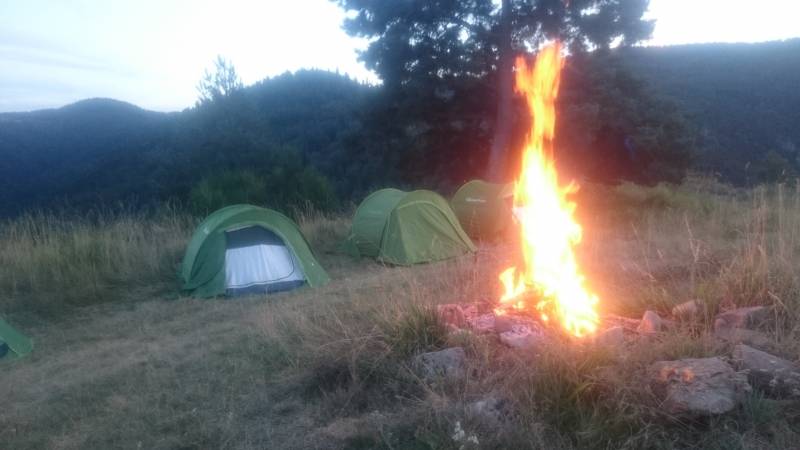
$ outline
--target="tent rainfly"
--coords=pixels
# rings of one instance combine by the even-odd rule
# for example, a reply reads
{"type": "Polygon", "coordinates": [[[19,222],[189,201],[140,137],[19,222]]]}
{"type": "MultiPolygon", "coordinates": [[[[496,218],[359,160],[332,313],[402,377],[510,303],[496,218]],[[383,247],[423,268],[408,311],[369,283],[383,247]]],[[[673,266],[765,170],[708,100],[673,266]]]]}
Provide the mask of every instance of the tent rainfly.
{"type": "Polygon", "coordinates": [[[351,231],[345,243],[345,250],[352,255],[374,257],[383,262],[396,265],[409,265],[448,259],[476,250],[473,243],[461,227],[446,200],[434,192],[423,190],[406,192],[395,189],[382,189],[371,194],[359,205],[354,216],[351,231]]]}
{"type": "Polygon", "coordinates": [[[474,239],[490,240],[501,236],[513,222],[512,212],[513,190],[513,184],[495,184],[479,180],[472,180],[460,187],[451,200],[451,206],[462,226],[469,236],[474,239]]]}
{"type": "Polygon", "coordinates": [[[33,348],[33,344],[31,340],[19,332],[6,322],[0,318],[0,359],[15,357],[22,357],[31,352],[33,348]]]}
{"type": "Polygon", "coordinates": [[[210,297],[222,295],[238,295],[252,293],[269,293],[289,290],[306,285],[312,287],[319,286],[329,281],[329,277],[317,261],[309,245],[296,224],[289,218],[275,211],[250,205],[233,205],[221,209],[208,216],[197,228],[188,246],[179,274],[182,282],[182,289],[198,297],[210,297]]]}

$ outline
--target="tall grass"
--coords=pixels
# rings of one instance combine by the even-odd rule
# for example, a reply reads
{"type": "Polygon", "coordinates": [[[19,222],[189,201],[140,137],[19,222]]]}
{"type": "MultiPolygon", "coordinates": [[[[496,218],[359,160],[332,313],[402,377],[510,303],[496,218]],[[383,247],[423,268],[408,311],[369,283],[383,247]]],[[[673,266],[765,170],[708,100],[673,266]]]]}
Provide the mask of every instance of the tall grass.
{"type": "Polygon", "coordinates": [[[610,303],[621,312],[636,315],[649,308],[666,313],[676,304],[693,299],[700,301],[707,319],[711,320],[719,310],[742,306],[761,305],[774,307],[776,319],[785,328],[797,323],[800,309],[800,186],[773,185],[744,190],[731,188],[706,179],[691,179],[682,186],[658,186],[651,188],[625,185],[603,196],[603,207],[613,209],[610,221],[600,223],[585,240],[598,264],[613,260],[617,263],[601,270],[597,278],[611,278],[616,274],[627,272],[635,275],[611,288],[610,303]]]}
{"type": "Polygon", "coordinates": [[[0,307],[4,311],[34,310],[41,312],[58,312],[66,306],[85,305],[106,301],[121,300],[164,290],[165,286],[173,286],[178,263],[195,222],[191,217],[171,208],[166,208],[153,215],[105,212],[82,217],[40,213],[28,214],[0,225],[0,307]]]}
{"type": "Polygon", "coordinates": [[[479,256],[441,265],[384,271],[372,283],[347,281],[345,298],[322,297],[309,308],[267,307],[262,325],[272,345],[281,347],[292,362],[283,368],[316,393],[305,398],[323,405],[319,419],[356,418],[389,404],[404,417],[384,426],[389,432],[358,431],[351,437],[374,447],[422,446],[468,448],[450,438],[455,428],[472,435],[486,448],[708,448],[725,448],[729,442],[782,442],[794,433],[784,420],[768,430],[751,419],[765,407],[755,399],[727,417],[708,423],[689,421],[662,413],[646,379],[644,369],[654,361],[717,355],[721,350],[709,335],[717,311],[738,306],[767,305],[776,311],[772,337],[784,341],[784,349],[797,345],[798,337],[800,242],[800,189],[769,185],[746,191],[716,184],[713,180],[693,179],[681,186],[642,187],[630,185],[608,190],[581,204],[588,218],[583,253],[590,282],[597,285],[605,310],[635,317],[650,308],[668,316],[671,306],[690,299],[698,300],[705,313],[702,322],[628,347],[624,356],[597,346],[556,339],[535,353],[510,352],[491,338],[467,334],[443,336],[431,311],[434,304],[495,298],[498,269],[513,258],[514,250],[482,246],[479,256]],[[442,386],[415,377],[410,355],[451,345],[463,345],[470,358],[469,378],[442,386]],[[502,424],[470,419],[466,405],[487,395],[508,399],[508,415],[502,424]]]}
{"type": "MultiPolygon", "coordinates": [[[[114,311],[147,323],[165,314],[178,318],[161,328],[122,327],[111,342],[144,339],[174,346],[174,353],[145,352],[159,359],[145,371],[161,371],[160,378],[142,378],[138,369],[126,374],[125,382],[94,383],[90,369],[74,371],[93,398],[70,390],[46,397],[47,390],[28,384],[27,390],[45,398],[54,408],[28,408],[40,415],[57,408],[70,418],[75,404],[83,408],[79,420],[99,426],[103,434],[84,429],[82,437],[110,435],[117,423],[134,422],[132,437],[152,428],[152,421],[175,424],[175,416],[189,420],[151,437],[157,441],[166,433],[180,443],[194,436],[207,446],[295,448],[788,448],[800,435],[797,407],[752,395],[738,410],[719,418],[695,421],[663,414],[646,381],[645,370],[653,361],[725,354],[710,332],[714,315],[721,309],[762,303],[775,311],[769,334],[788,356],[800,352],[800,279],[800,190],[794,186],[767,186],[748,190],[736,189],[705,179],[692,179],[680,186],[585,187],[577,209],[586,230],[579,254],[589,284],[600,296],[602,310],[634,317],[651,308],[666,316],[675,304],[694,298],[703,307],[704,318],[654,338],[629,343],[623,352],[554,335],[545,347],[530,351],[508,350],[494,335],[448,334],[434,312],[438,303],[489,301],[498,298],[498,273],[518,257],[515,243],[481,245],[478,253],[447,262],[409,267],[387,267],[370,260],[353,260],[335,252],[349,227],[349,215],[321,214],[307,208],[292,214],[333,281],[324,287],[235,302],[175,302],[114,311]],[[448,381],[425,379],[413,363],[414,354],[460,345],[467,353],[467,377],[448,381]],[[127,389],[142,414],[135,418],[105,405],[122,387],[127,389]],[[470,412],[472,402],[488,398],[504,399],[499,421],[470,412]],[[276,445],[252,445],[240,439],[272,427],[276,445]],[[193,397],[197,382],[186,383],[185,373],[201,374],[206,404],[193,397]],[[229,408],[233,405],[247,405],[233,421],[229,408]]],[[[87,217],[34,214],[0,224],[0,311],[55,310],[94,303],[163,298],[177,293],[176,268],[198,219],[167,208],[157,214],[108,213],[87,217]]],[[[86,330],[96,330],[72,346],[92,345],[112,318],[89,309],[86,330]]],[[[56,356],[72,363],[72,356],[57,355],[52,344],[62,333],[56,326],[40,330],[52,354],[25,364],[45,364],[56,356]]],[[[8,410],[9,424],[41,423],[8,410]]],[[[115,350],[107,354],[101,365],[122,361],[115,350]]],[[[84,357],[86,368],[100,366],[84,357]]],[[[16,380],[31,380],[23,370],[16,380]]]]}

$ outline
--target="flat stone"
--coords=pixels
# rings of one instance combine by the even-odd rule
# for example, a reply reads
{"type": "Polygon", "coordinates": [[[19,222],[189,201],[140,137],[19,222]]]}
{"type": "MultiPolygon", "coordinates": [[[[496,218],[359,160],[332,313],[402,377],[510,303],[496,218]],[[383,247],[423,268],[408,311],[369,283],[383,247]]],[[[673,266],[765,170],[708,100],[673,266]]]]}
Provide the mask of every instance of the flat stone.
{"type": "Polygon", "coordinates": [[[642,320],[637,319],[633,319],[613,314],[605,314],[602,318],[602,322],[607,324],[611,324],[623,327],[625,329],[631,331],[636,331],[642,320]]]}
{"type": "Polygon", "coordinates": [[[720,313],[716,316],[714,324],[714,329],[727,328],[741,328],[754,329],[760,326],[769,319],[769,309],[763,306],[754,306],[752,307],[744,307],[720,313]]]}
{"type": "Polygon", "coordinates": [[[686,302],[682,303],[673,307],[671,311],[673,317],[682,320],[688,320],[692,319],[698,315],[699,309],[697,302],[693,300],[686,302]]]}
{"type": "Polygon", "coordinates": [[[621,326],[614,326],[598,333],[595,337],[595,342],[600,345],[615,347],[621,346],[624,342],[624,328],[621,326]]]}
{"type": "Polygon", "coordinates": [[[496,316],[492,313],[486,313],[467,318],[468,325],[477,333],[493,333],[495,330],[496,316]]]}
{"type": "Polygon", "coordinates": [[[463,376],[466,368],[466,356],[463,347],[453,347],[439,351],[426,353],[418,355],[414,358],[414,365],[419,368],[423,377],[427,380],[445,377],[457,378],[463,376]]]}
{"type": "Polygon", "coordinates": [[[781,397],[800,397],[800,365],[743,344],[738,344],[733,351],[733,359],[738,368],[747,371],[749,381],[756,387],[770,394],[781,397]]]}
{"type": "Polygon", "coordinates": [[[745,344],[763,350],[769,350],[774,347],[774,343],[768,336],[761,332],[755,330],[751,330],[743,328],[732,328],[723,327],[715,329],[713,334],[715,338],[730,344],[745,344]]]}
{"type": "Polygon", "coordinates": [[[506,402],[494,396],[492,396],[473,402],[467,405],[466,410],[469,415],[487,422],[495,424],[501,422],[507,414],[506,406],[506,402]]]}
{"type": "Polygon", "coordinates": [[[495,329],[497,333],[502,333],[506,332],[511,331],[513,326],[518,324],[513,318],[507,315],[499,315],[495,317],[495,329]]]}
{"type": "Polygon", "coordinates": [[[506,332],[511,331],[514,326],[524,325],[534,330],[540,329],[539,323],[535,320],[528,316],[512,314],[495,315],[495,331],[499,334],[506,332]]]}
{"type": "Polygon", "coordinates": [[[523,349],[534,347],[543,340],[544,334],[540,328],[530,325],[512,325],[511,330],[499,334],[500,341],[512,348],[523,349]]]}
{"type": "Polygon", "coordinates": [[[669,414],[692,416],[705,416],[722,414],[733,410],[741,399],[743,393],[750,389],[745,377],[737,372],[727,363],[717,356],[710,358],[688,359],[655,362],[648,369],[648,374],[655,392],[663,398],[662,408],[669,414]]]}
{"type": "Polygon", "coordinates": [[[641,334],[653,334],[661,331],[664,327],[663,321],[658,314],[649,310],[645,311],[644,315],[637,328],[637,332],[641,334]]]}

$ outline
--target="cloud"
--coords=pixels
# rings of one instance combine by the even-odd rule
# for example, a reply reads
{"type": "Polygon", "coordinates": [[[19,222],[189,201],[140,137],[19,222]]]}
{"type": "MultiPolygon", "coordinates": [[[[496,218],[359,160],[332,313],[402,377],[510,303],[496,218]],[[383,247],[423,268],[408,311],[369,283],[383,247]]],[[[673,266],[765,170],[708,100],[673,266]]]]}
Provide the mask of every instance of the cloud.
{"type": "Polygon", "coordinates": [[[41,39],[34,36],[10,32],[0,32],[0,62],[14,62],[39,66],[43,68],[63,68],[101,72],[120,73],[119,68],[99,58],[89,56],[65,47],[59,44],[41,39]]]}

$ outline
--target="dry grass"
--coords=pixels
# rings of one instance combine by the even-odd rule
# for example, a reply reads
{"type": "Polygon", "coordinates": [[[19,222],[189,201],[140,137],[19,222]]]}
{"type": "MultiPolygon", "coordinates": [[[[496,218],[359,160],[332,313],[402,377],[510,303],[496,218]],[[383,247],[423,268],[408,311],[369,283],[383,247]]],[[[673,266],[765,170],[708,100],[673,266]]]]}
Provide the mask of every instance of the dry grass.
{"type": "Polygon", "coordinates": [[[118,301],[131,290],[139,292],[141,286],[149,286],[149,294],[162,293],[174,287],[177,264],[195,222],[191,217],[168,208],[152,216],[123,213],[101,213],[83,217],[67,217],[43,213],[28,215],[0,225],[0,268],[0,307],[4,312],[33,311],[41,313],[60,313],[69,305],[87,305],[111,300],[118,301]]]}
{"type": "Polygon", "coordinates": [[[734,305],[766,304],[775,308],[769,333],[784,356],[796,358],[800,347],[798,280],[795,269],[800,261],[800,192],[781,186],[741,192],[706,180],[692,180],[681,187],[586,187],[580,199],[582,219],[587,225],[581,257],[593,288],[601,295],[604,311],[638,317],[646,308],[666,313],[672,305],[694,298],[702,302],[704,318],[652,340],[638,342],[621,355],[593,344],[555,336],[550,345],[535,352],[509,351],[491,337],[447,334],[430,309],[439,303],[491,300],[497,295],[496,273],[515,258],[514,245],[482,245],[477,256],[412,268],[392,268],[335,254],[336,245],[347,233],[347,218],[304,213],[299,223],[334,282],[319,289],[229,301],[163,300],[176,295],[168,287],[192,222],[180,217],[147,222],[119,217],[119,233],[131,235],[130,254],[117,263],[98,255],[84,260],[124,265],[125,280],[112,278],[117,269],[92,271],[106,298],[130,300],[132,285],[157,285],[164,293],[146,299],[67,309],[63,316],[26,314],[22,294],[38,296],[48,291],[37,282],[13,283],[30,270],[58,273],[64,302],[82,304],[70,277],[84,281],[87,275],[44,257],[50,249],[71,248],[63,242],[75,230],[77,249],[99,244],[106,252],[123,251],[112,243],[86,244],[95,239],[114,239],[87,225],[42,225],[32,218],[7,225],[0,233],[3,244],[15,242],[14,257],[2,255],[14,276],[0,275],[0,287],[16,294],[0,301],[3,312],[35,338],[38,347],[29,358],[4,364],[0,373],[0,395],[11,407],[0,410],[0,441],[12,448],[659,448],[794,448],[800,436],[800,404],[766,399],[755,392],[736,412],[709,420],[690,421],[664,415],[642,377],[642,369],[655,360],[721,354],[728,351],[707,334],[716,310],[734,305]],[[469,376],[461,380],[425,382],[410,364],[411,354],[460,344],[468,351],[469,376]],[[469,403],[489,396],[503,399],[503,414],[499,421],[471,414],[469,403]]]}

